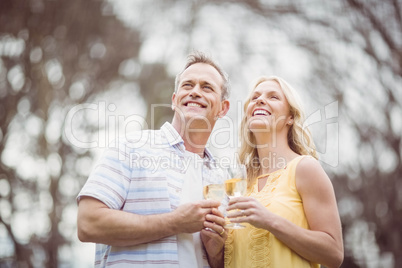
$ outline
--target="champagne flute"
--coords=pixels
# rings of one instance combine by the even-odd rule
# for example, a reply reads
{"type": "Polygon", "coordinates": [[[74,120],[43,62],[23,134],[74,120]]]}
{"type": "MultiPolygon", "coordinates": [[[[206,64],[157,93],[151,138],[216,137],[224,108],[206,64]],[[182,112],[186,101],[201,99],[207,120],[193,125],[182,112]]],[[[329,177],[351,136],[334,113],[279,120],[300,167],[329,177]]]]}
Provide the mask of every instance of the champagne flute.
{"type": "MultiPolygon", "coordinates": [[[[225,195],[224,182],[226,178],[225,175],[225,171],[219,167],[214,163],[208,162],[203,165],[202,173],[203,183],[203,195],[205,199],[210,200],[215,200],[220,202],[224,199],[225,195]]],[[[215,232],[215,231],[209,228],[205,228],[210,231],[215,232]]],[[[220,207],[221,212],[224,210],[220,207]]]]}
{"type": "Polygon", "coordinates": [[[224,184],[225,179],[226,179],[224,170],[219,167],[213,163],[209,162],[203,165],[202,175],[203,179],[203,195],[205,199],[210,200],[215,200],[221,202],[225,195],[224,184]]]}
{"type": "MultiPolygon", "coordinates": [[[[225,179],[225,191],[229,199],[245,195],[245,194],[247,190],[247,174],[245,166],[241,164],[236,164],[227,168],[227,175],[228,177],[226,181],[225,179]]],[[[229,223],[224,227],[232,229],[240,229],[245,228],[245,226],[241,224],[237,223],[229,223]]]]}

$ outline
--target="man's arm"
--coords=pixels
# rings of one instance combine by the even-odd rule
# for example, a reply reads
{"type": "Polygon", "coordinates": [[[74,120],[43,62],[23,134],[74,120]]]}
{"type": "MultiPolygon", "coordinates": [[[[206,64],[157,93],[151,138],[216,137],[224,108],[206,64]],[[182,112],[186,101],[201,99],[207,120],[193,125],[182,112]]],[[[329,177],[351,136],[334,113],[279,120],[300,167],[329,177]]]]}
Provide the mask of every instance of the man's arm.
{"type": "Polygon", "coordinates": [[[184,204],[173,211],[168,213],[153,215],[140,215],[118,210],[111,209],[103,203],[95,198],[83,196],[79,202],[77,223],[78,229],[78,237],[83,242],[89,242],[100,243],[115,246],[131,246],[146,243],[166,237],[180,233],[194,233],[202,230],[206,214],[210,213],[212,207],[219,207],[219,202],[211,200],[205,200],[194,203],[184,204]]]}

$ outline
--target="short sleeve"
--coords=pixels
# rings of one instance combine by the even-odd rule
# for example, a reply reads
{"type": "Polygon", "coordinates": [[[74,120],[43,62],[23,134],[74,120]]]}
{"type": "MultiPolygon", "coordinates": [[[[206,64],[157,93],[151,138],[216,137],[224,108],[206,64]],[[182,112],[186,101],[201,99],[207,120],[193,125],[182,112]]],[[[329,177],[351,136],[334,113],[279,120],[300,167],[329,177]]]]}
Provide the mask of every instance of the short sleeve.
{"type": "Polygon", "coordinates": [[[125,151],[119,150],[119,148],[126,148],[122,147],[115,148],[111,147],[106,149],[96,164],[87,181],[77,197],[77,202],[80,202],[81,197],[86,196],[92,197],[99,200],[112,209],[121,209],[123,206],[126,198],[130,183],[131,173],[131,169],[129,163],[129,158],[125,151]]]}

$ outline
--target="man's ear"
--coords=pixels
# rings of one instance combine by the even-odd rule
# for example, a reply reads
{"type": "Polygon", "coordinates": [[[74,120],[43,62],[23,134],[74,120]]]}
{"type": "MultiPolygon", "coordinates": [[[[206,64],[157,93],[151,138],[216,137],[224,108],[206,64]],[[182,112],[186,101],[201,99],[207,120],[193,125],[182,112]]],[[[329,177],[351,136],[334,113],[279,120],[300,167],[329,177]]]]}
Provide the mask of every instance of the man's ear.
{"type": "Polygon", "coordinates": [[[218,117],[221,118],[225,116],[229,110],[230,106],[230,102],[227,100],[223,100],[221,103],[222,107],[220,112],[218,113],[218,117]]]}
{"type": "Polygon", "coordinates": [[[172,103],[171,107],[174,112],[175,109],[175,105],[176,107],[174,100],[175,102],[175,98],[176,96],[174,92],[172,95],[172,103]]]}

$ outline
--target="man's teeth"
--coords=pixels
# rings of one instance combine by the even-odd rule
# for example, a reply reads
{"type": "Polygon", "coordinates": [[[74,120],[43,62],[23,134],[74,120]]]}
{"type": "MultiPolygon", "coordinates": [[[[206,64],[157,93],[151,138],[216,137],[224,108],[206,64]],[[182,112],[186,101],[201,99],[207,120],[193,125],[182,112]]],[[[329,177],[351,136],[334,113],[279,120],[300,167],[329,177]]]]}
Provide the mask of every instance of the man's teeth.
{"type": "Polygon", "coordinates": [[[263,110],[256,110],[254,113],[254,115],[268,115],[269,113],[267,111],[263,110]]]}
{"type": "Polygon", "coordinates": [[[196,103],[188,103],[187,106],[198,107],[202,107],[202,106],[196,103]]]}

